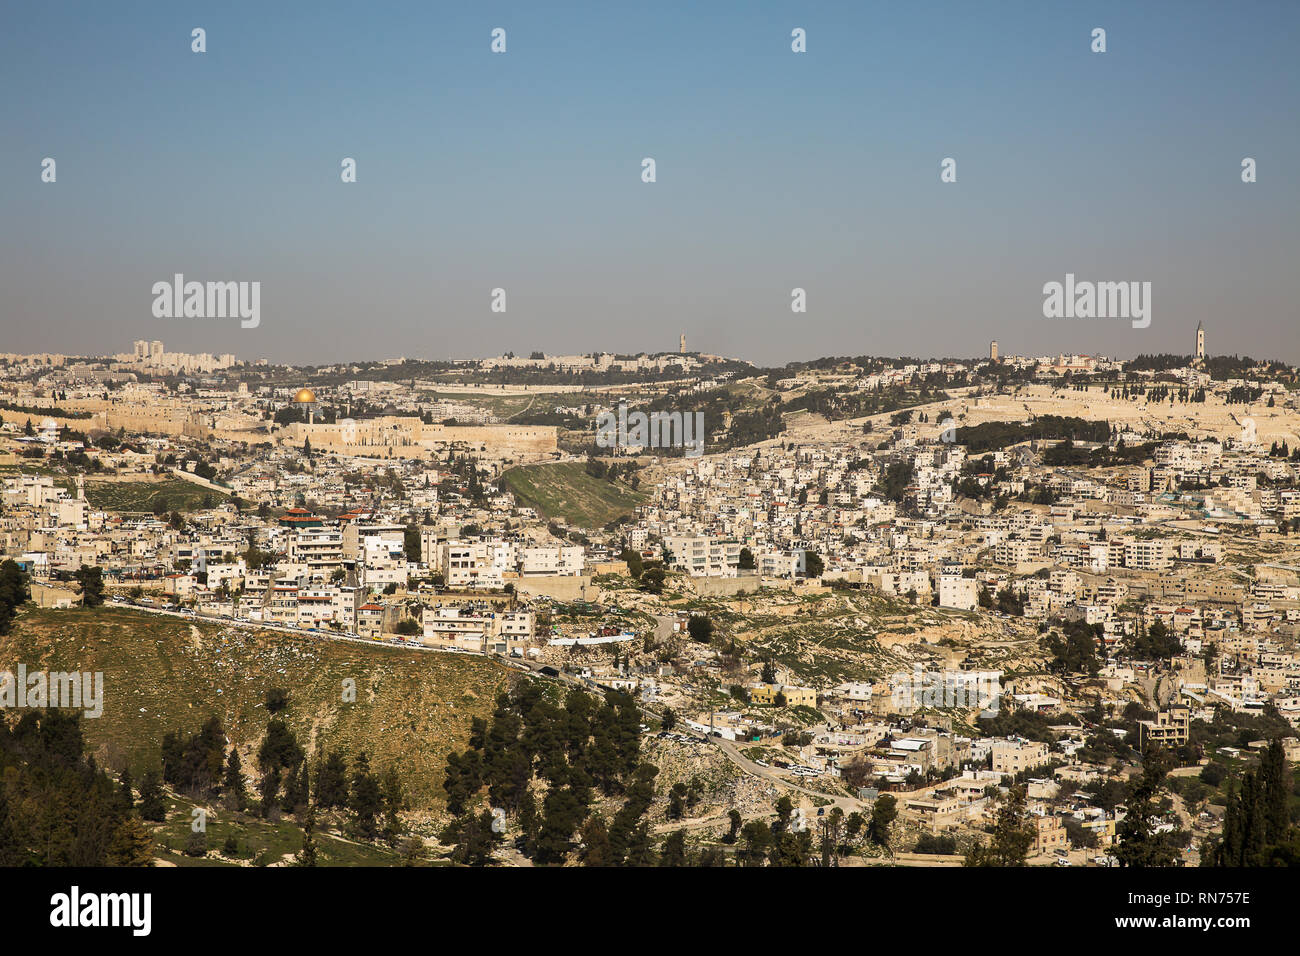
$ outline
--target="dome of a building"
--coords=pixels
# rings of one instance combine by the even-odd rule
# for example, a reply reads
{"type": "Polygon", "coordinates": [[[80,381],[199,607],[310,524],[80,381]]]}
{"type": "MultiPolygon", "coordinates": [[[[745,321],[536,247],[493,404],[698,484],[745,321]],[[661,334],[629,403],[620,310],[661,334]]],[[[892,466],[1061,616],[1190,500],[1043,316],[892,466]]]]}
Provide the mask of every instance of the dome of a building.
{"type": "Polygon", "coordinates": [[[295,395],[293,399],[293,403],[316,403],[316,397],[313,391],[309,388],[301,388],[295,395]]]}

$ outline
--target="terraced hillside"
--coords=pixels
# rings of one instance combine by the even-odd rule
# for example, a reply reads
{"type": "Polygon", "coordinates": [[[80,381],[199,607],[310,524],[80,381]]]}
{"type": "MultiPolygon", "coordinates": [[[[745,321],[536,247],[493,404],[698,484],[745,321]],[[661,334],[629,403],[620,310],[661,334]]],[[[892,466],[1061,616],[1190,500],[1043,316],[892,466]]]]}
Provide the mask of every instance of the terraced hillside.
{"type": "Polygon", "coordinates": [[[465,746],[472,717],[490,715],[496,695],[510,686],[516,674],[487,659],[229,627],[112,608],[24,611],[7,636],[0,636],[0,670],[75,670],[104,672],[104,715],[84,721],[87,746],[101,766],[117,772],[128,762],[137,781],[146,769],[158,766],[160,741],[167,731],[196,732],[209,715],[219,716],[250,777],[267,718],[263,703],[268,688],[283,687],[291,693],[287,720],[309,754],[338,748],[351,757],[365,749],[376,772],[394,766],[404,780],[412,811],[440,810],[444,802],[441,786],[447,752],[465,746]],[[344,702],[344,680],[355,681],[355,703],[344,702]]]}

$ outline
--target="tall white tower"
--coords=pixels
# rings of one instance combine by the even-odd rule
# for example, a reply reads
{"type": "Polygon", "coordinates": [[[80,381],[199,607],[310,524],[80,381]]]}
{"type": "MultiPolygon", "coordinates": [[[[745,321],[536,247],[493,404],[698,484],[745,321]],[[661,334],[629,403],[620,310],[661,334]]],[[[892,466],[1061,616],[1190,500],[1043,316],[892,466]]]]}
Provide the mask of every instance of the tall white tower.
{"type": "Polygon", "coordinates": [[[1202,325],[1199,321],[1196,336],[1196,347],[1195,356],[1198,361],[1203,361],[1205,357],[1205,334],[1202,325]]]}
{"type": "Polygon", "coordinates": [[[680,334],[679,345],[679,351],[682,355],[686,352],[686,338],[684,332],[680,334]]]}

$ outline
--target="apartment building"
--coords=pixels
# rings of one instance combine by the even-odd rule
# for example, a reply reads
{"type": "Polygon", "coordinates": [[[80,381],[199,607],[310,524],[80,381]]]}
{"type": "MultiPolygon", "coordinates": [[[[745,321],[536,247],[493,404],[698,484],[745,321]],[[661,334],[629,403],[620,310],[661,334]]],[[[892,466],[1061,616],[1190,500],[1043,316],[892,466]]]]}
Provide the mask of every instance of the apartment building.
{"type": "Polygon", "coordinates": [[[671,556],[670,567],[694,576],[734,577],[738,569],[742,545],[736,540],[700,535],[666,535],[664,539],[664,546],[671,556]]]}
{"type": "Polygon", "coordinates": [[[1014,775],[1046,763],[1048,759],[1049,749],[1046,743],[1025,740],[1018,738],[993,741],[991,749],[992,759],[992,770],[998,774],[1014,775]]]}
{"type": "Polygon", "coordinates": [[[977,583],[974,578],[966,578],[959,575],[941,574],[939,578],[939,603],[941,607],[965,610],[972,610],[978,606],[978,592],[977,583]]]}

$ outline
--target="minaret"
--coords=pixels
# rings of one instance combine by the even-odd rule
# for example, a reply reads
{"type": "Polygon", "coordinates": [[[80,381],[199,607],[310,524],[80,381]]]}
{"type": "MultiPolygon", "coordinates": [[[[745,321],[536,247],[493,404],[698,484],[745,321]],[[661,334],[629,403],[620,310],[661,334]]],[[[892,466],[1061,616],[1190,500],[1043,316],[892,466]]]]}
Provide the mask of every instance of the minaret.
{"type": "Polygon", "coordinates": [[[1205,357],[1205,334],[1202,325],[1199,321],[1196,333],[1196,346],[1195,357],[1197,361],[1203,361],[1205,357]]]}

